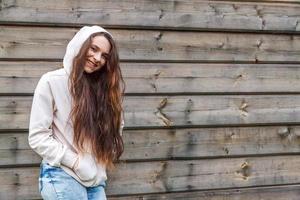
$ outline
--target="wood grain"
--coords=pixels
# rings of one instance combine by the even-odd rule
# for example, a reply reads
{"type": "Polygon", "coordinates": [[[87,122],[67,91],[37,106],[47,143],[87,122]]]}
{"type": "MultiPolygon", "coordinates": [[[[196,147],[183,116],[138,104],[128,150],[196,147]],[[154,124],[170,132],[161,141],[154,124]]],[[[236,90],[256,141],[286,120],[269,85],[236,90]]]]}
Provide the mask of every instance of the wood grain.
{"type": "MultiPolygon", "coordinates": [[[[114,172],[109,174],[109,178],[107,190],[108,195],[139,194],[165,192],[173,192],[214,189],[223,189],[235,187],[267,186],[270,185],[295,184],[299,184],[300,180],[300,160],[299,156],[275,156],[273,157],[260,157],[224,159],[210,159],[183,161],[169,161],[151,162],[125,163],[119,164],[114,172]]],[[[0,169],[0,197],[5,199],[20,198],[31,199],[38,198],[37,184],[39,169],[35,167],[25,167],[23,168],[6,168],[0,169]]]]}
{"type": "Polygon", "coordinates": [[[285,199],[294,200],[299,200],[300,191],[299,193],[300,185],[290,185],[288,186],[282,186],[264,187],[241,189],[217,190],[202,191],[194,192],[187,192],[165,193],[154,194],[142,195],[126,196],[120,197],[110,197],[109,200],[158,200],[191,200],[240,200],[240,199],[247,200],[287,200],[285,199]]]}
{"type": "MultiPolygon", "coordinates": [[[[230,93],[289,93],[293,92],[298,93],[300,90],[300,65],[296,64],[230,64],[192,63],[145,63],[121,62],[121,69],[126,85],[126,94],[145,94],[158,94],[162,93],[179,94],[187,94],[194,93],[198,94],[217,93],[223,94],[230,93]]],[[[32,62],[0,61],[0,86],[0,93],[9,95],[20,94],[32,94],[37,83],[42,74],[62,67],[62,62],[32,62]]]]}
{"type": "Polygon", "coordinates": [[[190,29],[197,30],[226,30],[259,31],[278,31],[297,32],[300,30],[299,21],[300,19],[299,14],[300,6],[297,4],[289,4],[288,2],[298,2],[289,0],[273,1],[261,1],[257,2],[237,1],[201,1],[195,0],[187,1],[181,0],[157,1],[143,0],[137,1],[131,0],[119,2],[115,0],[109,1],[80,0],[73,3],[67,0],[59,1],[52,1],[42,0],[35,2],[31,2],[20,0],[11,1],[7,0],[1,0],[0,23],[5,24],[33,24],[38,25],[42,24],[78,26],[85,24],[99,24],[109,27],[118,27],[153,28],[186,30],[190,29]],[[284,4],[275,2],[287,2],[284,4]]]}
{"type": "MultiPolygon", "coordinates": [[[[300,95],[202,95],[196,96],[127,96],[123,104],[125,111],[125,122],[126,126],[131,128],[146,127],[162,127],[185,126],[199,126],[256,125],[286,123],[298,123],[300,116],[300,95]]],[[[0,129],[27,129],[28,127],[32,97],[13,96],[9,97],[4,96],[0,98],[0,129]]]]}
{"type": "MultiPolygon", "coordinates": [[[[267,126],[265,127],[242,127],[220,128],[209,128],[177,129],[168,130],[162,129],[136,130],[125,130],[123,134],[125,149],[121,159],[123,161],[130,161],[141,160],[148,161],[160,159],[166,160],[169,159],[185,159],[206,158],[247,156],[260,155],[293,154],[300,152],[300,127],[296,126],[267,126]]],[[[0,134],[0,166],[21,166],[27,164],[31,165],[40,163],[41,159],[36,153],[31,150],[28,144],[28,133],[5,133],[0,134]]]]}
{"type": "MultiPolygon", "coordinates": [[[[291,63],[300,61],[300,35],[278,35],[264,34],[242,33],[224,33],[202,32],[176,31],[131,30],[125,30],[115,29],[111,31],[118,45],[121,60],[134,61],[145,61],[149,62],[153,61],[168,62],[252,62],[289,62],[291,63]]],[[[58,60],[62,59],[68,42],[79,29],[71,28],[27,27],[0,26],[0,60],[30,59],[47,60],[51,59],[58,60]]]]}

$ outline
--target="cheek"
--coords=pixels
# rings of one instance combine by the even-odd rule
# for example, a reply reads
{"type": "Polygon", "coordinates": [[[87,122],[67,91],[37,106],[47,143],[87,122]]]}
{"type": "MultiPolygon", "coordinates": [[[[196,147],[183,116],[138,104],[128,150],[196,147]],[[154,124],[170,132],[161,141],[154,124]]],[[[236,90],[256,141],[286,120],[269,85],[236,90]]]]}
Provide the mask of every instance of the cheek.
{"type": "Polygon", "coordinates": [[[101,59],[101,65],[107,64],[106,63],[106,59],[101,59]]]}
{"type": "Polygon", "coordinates": [[[93,56],[93,52],[90,50],[88,50],[88,52],[86,54],[87,57],[92,57],[93,56]]]}

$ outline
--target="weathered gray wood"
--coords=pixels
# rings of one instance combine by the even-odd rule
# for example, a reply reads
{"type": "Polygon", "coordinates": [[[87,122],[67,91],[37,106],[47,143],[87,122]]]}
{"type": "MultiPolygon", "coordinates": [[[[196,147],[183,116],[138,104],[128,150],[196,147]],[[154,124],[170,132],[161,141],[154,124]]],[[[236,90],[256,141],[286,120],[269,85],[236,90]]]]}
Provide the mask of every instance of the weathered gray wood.
{"type": "MultiPolygon", "coordinates": [[[[251,157],[227,159],[211,159],[184,161],[167,161],[153,162],[123,163],[118,165],[116,170],[109,174],[109,178],[107,190],[107,195],[140,194],[147,193],[166,192],[215,189],[222,189],[236,187],[263,186],[289,184],[297,184],[300,180],[300,156],[274,156],[272,157],[251,157]]],[[[34,198],[38,197],[37,188],[38,168],[32,167],[20,168],[0,169],[0,197],[8,197],[6,199],[13,197],[34,198]]]]}
{"type": "MultiPolygon", "coordinates": [[[[195,126],[237,125],[261,124],[294,123],[298,123],[300,118],[300,95],[247,95],[210,95],[208,96],[126,96],[123,106],[125,110],[125,122],[127,127],[141,127],[182,126],[191,125],[195,126]]],[[[27,129],[28,127],[30,110],[32,97],[21,97],[14,96],[10,97],[0,97],[0,129],[27,129]]]]}
{"type": "MultiPolygon", "coordinates": [[[[250,2],[263,3],[261,4],[268,3],[272,3],[272,5],[279,5],[279,6],[283,4],[281,3],[294,3],[299,4],[299,0],[233,0],[235,1],[231,0],[210,0],[213,1],[217,1],[224,2],[222,1],[229,2],[250,2]]],[[[203,0],[199,0],[201,1],[203,0]]],[[[258,5],[260,5],[259,3],[258,5]]]]}
{"type": "Polygon", "coordinates": [[[28,143],[28,138],[27,140],[28,134],[26,133],[10,133],[6,134],[0,134],[0,165],[18,165],[31,164],[35,164],[40,163],[41,159],[40,158],[36,153],[31,150],[28,143]]]}
{"type": "Polygon", "coordinates": [[[220,190],[216,190],[193,192],[171,193],[166,193],[143,195],[128,196],[118,197],[110,197],[109,200],[169,200],[212,200],[270,200],[299,200],[300,190],[300,185],[289,185],[287,186],[282,186],[264,187],[241,189],[220,190]]]}
{"type": "MultiPolygon", "coordinates": [[[[198,32],[165,31],[133,30],[116,30],[111,30],[118,44],[120,52],[120,58],[128,60],[144,60],[151,61],[155,60],[166,61],[183,61],[187,62],[204,61],[242,61],[253,62],[257,61],[274,62],[300,62],[300,35],[294,35],[249,34],[241,33],[220,33],[198,32]]],[[[65,52],[66,45],[78,29],[70,28],[28,27],[24,27],[0,26],[0,59],[62,59],[65,52]]]]}
{"type": "MultiPolygon", "coordinates": [[[[269,3],[269,2],[274,4],[277,3],[294,3],[298,4],[300,2],[297,0],[238,0],[236,1],[247,2],[255,2],[260,3],[258,2],[263,3],[269,3]]],[[[214,1],[227,1],[232,2],[232,0],[211,0],[214,1]]]]}
{"type": "MultiPolygon", "coordinates": [[[[211,93],[223,93],[232,92],[236,93],[245,92],[275,92],[279,93],[290,92],[300,92],[300,65],[288,64],[220,64],[166,63],[142,63],[122,62],[121,67],[126,84],[126,93],[211,93]]],[[[32,94],[37,83],[42,74],[62,67],[62,62],[14,62],[2,61],[0,64],[0,93],[10,94],[23,93],[32,94]]]]}
{"type": "Polygon", "coordinates": [[[60,2],[43,0],[36,2],[30,2],[22,0],[13,1],[7,0],[1,0],[0,23],[5,24],[16,24],[20,23],[31,24],[56,24],[66,25],[99,24],[114,27],[145,27],[185,29],[215,29],[219,30],[226,29],[259,31],[263,30],[272,31],[281,31],[298,32],[300,28],[298,24],[300,20],[300,6],[296,4],[282,4],[255,2],[246,2],[230,1],[226,2],[214,1],[196,1],[198,0],[186,1],[182,0],[158,1],[143,0],[137,1],[132,0],[128,1],[101,1],[86,0],[76,1],[76,3],[65,0],[60,2]]]}
{"type": "MultiPolygon", "coordinates": [[[[133,61],[154,61],[217,62],[234,61],[295,62],[300,62],[300,36],[241,33],[227,33],[160,31],[140,31],[138,28],[188,30],[238,31],[299,32],[300,5],[278,3],[260,3],[196,1],[146,1],[77,1],[76,3],[67,1],[54,2],[42,0],[34,3],[18,0],[14,1],[2,0],[0,4],[0,24],[14,24],[23,23],[37,26],[43,24],[58,26],[78,26],[97,23],[108,27],[123,28],[136,27],[138,30],[112,30],[120,48],[121,59],[132,61],[122,64],[128,93],[163,93],[208,92],[219,93],[234,92],[299,92],[299,65],[238,65],[216,64],[140,64],[133,61]]],[[[144,162],[122,163],[118,166],[117,171],[110,174],[110,184],[107,191],[109,195],[174,192],[226,188],[289,184],[299,184],[300,156],[284,156],[212,159],[216,156],[238,156],[274,154],[294,154],[299,152],[299,128],[295,126],[267,127],[173,129],[125,130],[124,135],[126,149],[122,159],[129,160],[144,160],[144,162]],[[149,162],[147,159],[183,158],[203,159],[202,160],[149,162]]],[[[259,124],[299,123],[300,116],[300,100],[298,95],[259,95],[255,96],[243,95],[213,96],[185,96],[127,97],[124,104],[126,112],[126,127],[137,127],[187,126],[248,125],[259,124]]],[[[12,27],[0,26],[0,60],[11,59],[61,60],[67,43],[78,29],[64,28],[12,27]]],[[[10,64],[0,74],[0,94],[31,94],[41,73],[58,66],[59,62],[0,62],[0,69],[2,63],[15,64],[22,67],[15,71],[9,71],[10,64]],[[36,64],[42,64],[39,69],[36,64]]],[[[23,168],[0,169],[0,199],[28,199],[40,198],[37,192],[38,168],[23,168]]],[[[299,185],[295,186],[290,185],[286,187],[237,191],[214,193],[181,193],[166,195],[168,199],[191,197],[208,198],[214,200],[240,198],[247,199],[286,199],[293,200],[299,199],[299,185]]],[[[37,164],[41,159],[28,148],[26,133],[1,133],[0,138],[0,166],[9,165],[37,164]]],[[[31,102],[31,97],[0,97],[0,129],[27,129],[31,102]]],[[[141,196],[150,199],[165,198],[158,194],[141,196]]],[[[140,194],[126,199],[141,198],[140,194]]]]}
{"type": "MultiPolygon", "coordinates": [[[[125,150],[120,160],[142,160],[165,159],[188,158],[199,158],[229,156],[263,155],[270,154],[279,154],[296,153],[300,152],[300,126],[268,126],[266,127],[245,127],[223,128],[183,129],[163,130],[165,129],[137,130],[125,130],[123,136],[125,146],[125,150]]],[[[35,164],[40,163],[41,159],[37,154],[30,150],[27,139],[28,133],[14,133],[0,134],[0,166],[12,165],[35,164]]]]}

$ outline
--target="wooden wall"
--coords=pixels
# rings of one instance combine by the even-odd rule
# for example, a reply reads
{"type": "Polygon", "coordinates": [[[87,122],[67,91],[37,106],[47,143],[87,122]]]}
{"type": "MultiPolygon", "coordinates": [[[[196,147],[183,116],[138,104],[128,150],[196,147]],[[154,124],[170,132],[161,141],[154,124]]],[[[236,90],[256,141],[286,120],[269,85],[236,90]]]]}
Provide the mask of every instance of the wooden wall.
{"type": "Polygon", "coordinates": [[[124,132],[125,152],[115,172],[109,173],[107,193],[111,200],[153,199],[218,200],[299,200],[300,192],[300,54],[300,5],[298,0],[228,1],[206,0],[138,0],[110,1],[76,0],[42,0],[36,1],[14,0],[0,0],[0,185],[0,199],[39,199],[37,182],[38,178],[40,158],[29,148],[27,140],[29,117],[33,91],[40,77],[44,73],[61,67],[66,45],[81,25],[98,24],[112,32],[119,46],[122,70],[127,86],[124,105],[126,127],[124,132]]]}

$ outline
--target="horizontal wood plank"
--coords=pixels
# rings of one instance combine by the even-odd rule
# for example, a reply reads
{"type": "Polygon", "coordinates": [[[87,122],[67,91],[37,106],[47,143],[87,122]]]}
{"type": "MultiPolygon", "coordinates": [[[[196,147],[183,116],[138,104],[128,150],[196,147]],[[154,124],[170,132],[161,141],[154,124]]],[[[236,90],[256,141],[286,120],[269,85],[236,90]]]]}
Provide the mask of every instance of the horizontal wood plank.
{"type": "MultiPolygon", "coordinates": [[[[298,123],[300,116],[300,95],[214,95],[202,96],[127,96],[123,104],[125,111],[125,122],[126,126],[131,128],[140,127],[158,127],[181,126],[195,126],[240,125],[261,124],[294,123],[298,123]]],[[[4,96],[0,98],[0,129],[28,129],[29,119],[32,97],[22,97],[14,96],[8,97],[4,96]]]]}
{"type": "MultiPolygon", "coordinates": [[[[266,127],[239,127],[225,128],[177,129],[167,130],[163,129],[141,130],[125,130],[123,134],[125,149],[123,154],[120,160],[148,160],[161,159],[204,158],[209,157],[213,158],[218,157],[238,156],[286,154],[296,153],[300,152],[300,148],[299,144],[300,138],[300,127],[296,126],[268,126],[266,127]]],[[[0,166],[15,165],[20,166],[26,164],[38,164],[41,160],[39,156],[31,150],[28,144],[28,133],[5,133],[0,134],[0,166]]]]}
{"type": "MultiPolygon", "coordinates": [[[[241,33],[224,33],[177,31],[128,30],[116,30],[110,30],[118,44],[121,60],[142,61],[162,61],[203,62],[231,62],[235,61],[244,62],[300,62],[300,35],[279,35],[263,34],[241,33]]],[[[79,29],[71,28],[27,27],[0,26],[0,60],[7,59],[62,59],[68,42],[79,29]]]]}
{"type": "MultiPolygon", "coordinates": [[[[296,4],[289,4],[268,3],[268,1],[258,2],[224,1],[199,1],[195,0],[187,1],[182,0],[158,1],[143,0],[137,1],[132,0],[119,2],[120,1],[105,1],[81,0],[74,3],[64,0],[59,2],[53,1],[41,0],[37,2],[31,2],[20,0],[13,1],[7,0],[1,0],[0,23],[5,24],[34,24],[38,25],[43,24],[65,25],[100,24],[108,27],[169,28],[175,29],[212,30],[212,29],[221,30],[272,31],[281,31],[296,32],[300,31],[299,20],[300,5],[296,4]]],[[[279,2],[294,2],[292,1],[281,1],[279,2]]]]}
{"type": "MultiPolygon", "coordinates": [[[[151,193],[199,190],[214,189],[222,189],[236,187],[265,186],[271,185],[296,184],[300,183],[300,156],[273,156],[271,157],[260,157],[225,159],[207,159],[201,160],[179,161],[144,162],[134,163],[123,163],[118,165],[116,170],[109,174],[109,178],[107,190],[108,195],[140,194],[151,193]]],[[[39,169],[35,167],[30,167],[26,168],[6,168],[0,169],[0,197],[8,197],[6,199],[11,199],[11,197],[26,198],[34,199],[38,197],[37,184],[39,169]]]]}
{"type": "Polygon", "coordinates": [[[241,200],[239,199],[248,200],[291,200],[298,200],[300,193],[300,185],[288,185],[286,186],[260,187],[256,188],[237,189],[219,190],[202,191],[192,192],[186,192],[166,193],[143,195],[128,196],[118,197],[110,197],[109,200],[158,200],[197,200],[201,199],[206,200],[241,200]]]}
{"type": "MultiPolygon", "coordinates": [[[[126,93],[149,93],[153,94],[166,93],[223,93],[262,93],[275,92],[279,93],[296,92],[300,92],[300,65],[294,64],[213,64],[207,63],[203,64],[187,63],[142,63],[122,62],[121,67],[126,84],[126,93]]],[[[32,94],[37,83],[43,73],[63,67],[61,62],[29,62],[0,61],[0,70],[0,93],[9,94],[11,95],[20,93],[23,94],[32,94]]]]}

